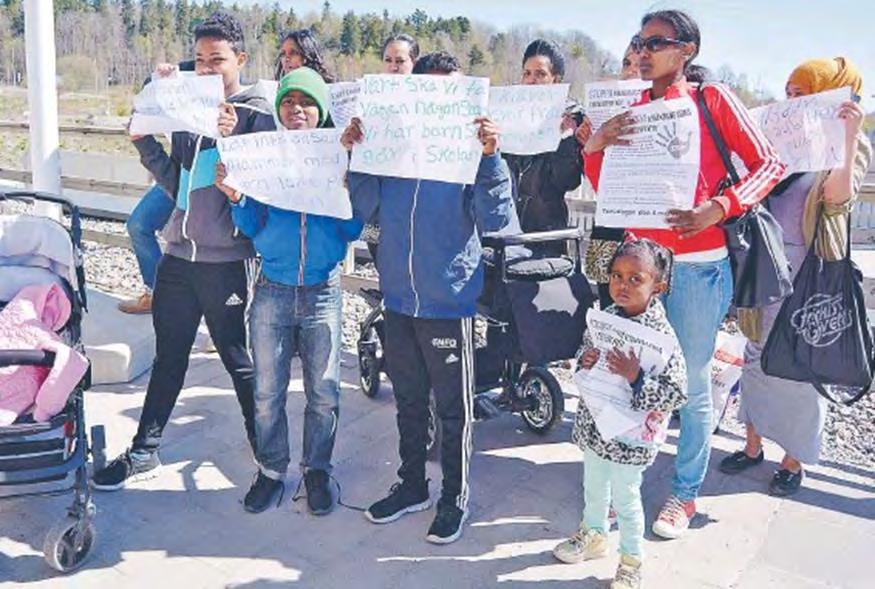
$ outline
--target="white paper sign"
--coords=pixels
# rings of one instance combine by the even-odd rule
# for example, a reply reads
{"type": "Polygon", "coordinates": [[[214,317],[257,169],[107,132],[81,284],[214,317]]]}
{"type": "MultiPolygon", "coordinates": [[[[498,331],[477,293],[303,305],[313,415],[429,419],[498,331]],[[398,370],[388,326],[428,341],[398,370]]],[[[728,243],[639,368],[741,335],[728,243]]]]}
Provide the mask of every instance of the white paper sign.
{"type": "Polygon", "coordinates": [[[846,87],[821,93],[799,97],[752,109],[750,112],[756,122],[775,147],[784,163],[788,166],[787,174],[799,172],[813,172],[838,168],[844,166],[846,132],[844,122],[837,117],[842,103],[851,100],[851,89],[846,87]]]}
{"type": "Polygon", "coordinates": [[[219,138],[218,125],[219,105],[224,102],[224,88],[221,75],[195,76],[187,76],[179,75],[166,78],[155,78],[134,98],[134,112],[130,126],[130,134],[135,135],[145,135],[186,131],[214,138],[219,138]]]}
{"type": "Polygon", "coordinates": [[[352,217],[350,200],[343,183],[348,161],[347,152],[339,142],[343,129],[316,129],[293,131],[286,130],[238,135],[218,140],[217,145],[221,159],[227,170],[226,184],[263,203],[284,209],[345,219],[352,217]]]}
{"type": "Polygon", "coordinates": [[[336,128],[346,129],[351,119],[359,114],[358,109],[359,95],[361,91],[361,81],[353,82],[341,82],[329,84],[330,98],[330,114],[336,128]]]}
{"type": "Polygon", "coordinates": [[[640,80],[613,80],[589,83],[584,86],[585,95],[584,106],[584,111],[592,124],[593,132],[597,131],[607,120],[628,110],[630,106],[640,99],[643,91],[651,88],[652,82],[640,80]]]}
{"type": "Polygon", "coordinates": [[[689,210],[693,207],[700,168],[700,134],[698,110],[691,98],[684,98],[656,102],[632,108],[636,132],[628,137],[633,143],[628,146],[613,145],[606,149],[599,185],[596,218],[596,224],[608,227],[631,228],[668,228],[665,215],[669,209],[689,210]]]}
{"type": "Polygon", "coordinates": [[[627,354],[632,350],[639,358],[642,370],[647,374],[657,373],[663,369],[678,345],[674,337],[627,319],[600,310],[590,309],[587,313],[587,325],[594,347],[600,351],[599,361],[589,370],[582,370],[575,374],[574,381],[587,408],[590,412],[602,437],[608,441],[619,435],[633,432],[644,441],[655,442],[662,441],[647,437],[648,432],[656,432],[664,428],[648,427],[648,420],[656,419],[661,423],[669,416],[631,409],[632,391],[630,384],[624,377],[611,373],[607,365],[607,353],[616,347],[627,354]]]}
{"type": "Polygon", "coordinates": [[[353,148],[350,170],[378,175],[434,180],[469,184],[474,182],[482,154],[482,146],[478,139],[478,127],[473,124],[474,119],[486,115],[490,83],[487,78],[429,75],[366,75],[363,80],[359,103],[365,136],[364,141],[353,148]]]}
{"type": "Polygon", "coordinates": [[[489,115],[499,128],[501,150],[508,154],[529,155],[555,151],[558,147],[561,137],[560,127],[566,106],[569,88],[569,84],[553,84],[549,85],[522,85],[491,87],[489,91],[489,115]]]}

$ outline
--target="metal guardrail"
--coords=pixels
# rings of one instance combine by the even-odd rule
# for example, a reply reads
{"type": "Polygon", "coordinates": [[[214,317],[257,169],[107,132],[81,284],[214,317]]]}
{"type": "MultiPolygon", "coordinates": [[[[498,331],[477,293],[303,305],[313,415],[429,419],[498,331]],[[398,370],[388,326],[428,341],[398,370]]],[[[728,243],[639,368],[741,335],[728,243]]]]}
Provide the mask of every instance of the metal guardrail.
{"type": "MultiPolygon", "coordinates": [[[[59,125],[59,133],[68,133],[89,135],[120,136],[127,136],[127,131],[121,127],[112,127],[81,125],[59,125]]],[[[29,123],[23,122],[0,120],[0,129],[25,130],[29,130],[29,123]]]]}

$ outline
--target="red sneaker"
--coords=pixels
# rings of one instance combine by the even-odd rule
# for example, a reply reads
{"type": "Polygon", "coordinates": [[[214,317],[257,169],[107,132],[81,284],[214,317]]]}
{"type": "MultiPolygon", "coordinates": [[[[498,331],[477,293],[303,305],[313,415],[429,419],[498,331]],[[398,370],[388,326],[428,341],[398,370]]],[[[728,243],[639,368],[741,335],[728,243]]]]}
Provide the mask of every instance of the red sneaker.
{"type": "Polygon", "coordinates": [[[695,501],[690,501],[684,502],[674,496],[670,496],[660,512],[658,517],[654,522],[652,528],[653,533],[665,539],[675,539],[681,536],[687,529],[696,512],[695,501]]]}

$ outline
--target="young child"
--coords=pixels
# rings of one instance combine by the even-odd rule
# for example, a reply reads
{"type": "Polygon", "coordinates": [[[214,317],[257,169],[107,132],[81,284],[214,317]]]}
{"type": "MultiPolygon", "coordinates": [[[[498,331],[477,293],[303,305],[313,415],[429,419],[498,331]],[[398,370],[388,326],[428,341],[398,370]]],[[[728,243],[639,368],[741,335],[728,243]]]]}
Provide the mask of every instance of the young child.
{"type": "MultiPolygon", "coordinates": [[[[307,403],[304,414],[302,467],[309,511],[317,515],[327,514],[333,509],[333,497],[329,487],[329,476],[339,414],[342,305],[339,264],[346,254],[348,243],[358,237],[362,224],[354,218],[346,220],[282,209],[262,203],[223,184],[227,173],[224,164],[218,163],[215,184],[232,202],[232,217],[237,227],[252,240],[262,259],[261,272],[256,283],[250,319],[250,328],[255,374],[256,459],[259,472],[244,500],[244,509],[253,513],[265,511],[282,494],[283,483],[290,460],[286,403],[292,357],[298,354],[302,362],[307,403]]],[[[307,67],[300,67],[285,75],[280,82],[275,101],[280,122],[288,130],[310,129],[328,126],[329,88],[319,73],[307,67]]]]}
{"type": "MultiPolygon", "coordinates": [[[[611,501],[616,512],[619,526],[621,560],[611,589],[638,589],[641,585],[642,544],[644,529],[644,517],[640,491],[643,472],[653,461],[665,436],[671,412],[686,402],[686,369],[681,349],[677,347],[660,373],[645,374],[634,352],[627,354],[617,348],[607,354],[606,363],[610,371],[627,379],[632,390],[631,408],[649,413],[645,424],[640,428],[608,440],[601,436],[585,403],[580,402],[572,437],[584,452],[585,469],[583,479],[585,504],[580,531],[554,548],[554,555],[563,562],[574,563],[605,556],[607,551],[608,512],[611,501]]],[[[659,297],[666,289],[671,270],[671,252],[651,240],[642,239],[624,242],[618,249],[610,265],[610,294],[614,302],[606,311],[675,337],[659,297]]],[[[594,346],[589,334],[585,334],[580,361],[581,369],[590,370],[598,363],[600,352],[594,346]]]]}

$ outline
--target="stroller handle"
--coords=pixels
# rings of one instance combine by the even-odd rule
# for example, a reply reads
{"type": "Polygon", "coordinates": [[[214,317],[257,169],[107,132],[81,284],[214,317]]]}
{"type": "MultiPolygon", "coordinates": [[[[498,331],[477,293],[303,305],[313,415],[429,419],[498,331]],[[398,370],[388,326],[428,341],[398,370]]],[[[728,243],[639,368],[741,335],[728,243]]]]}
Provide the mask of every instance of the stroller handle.
{"type": "Polygon", "coordinates": [[[53,366],[55,359],[55,353],[50,351],[38,350],[0,350],[0,368],[12,366],[40,366],[49,367],[53,366]]]}
{"type": "Polygon", "coordinates": [[[35,201],[47,202],[60,205],[65,213],[69,214],[71,218],[71,226],[70,230],[73,238],[74,243],[77,248],[81,247],[81,238],[82,234],[81,227],[80,212],[78,206],[69,200],[59,196],[48,193],[38,191],[18,190],[12,190],[8,191],[0,190],[0,201],[5,200],[15,200],[25,202],[37,202],[35,201]]]}
{"type": "Polygon", "coordinates": [[[484,234],[482,238],[482,245],[489,247],[504,247],[514,245],[524,245],[557,241],[565,241],[582,239],[584,235],[584,229],[579,227],[541,232],[524,233],[513,235],[484,234]]]}

